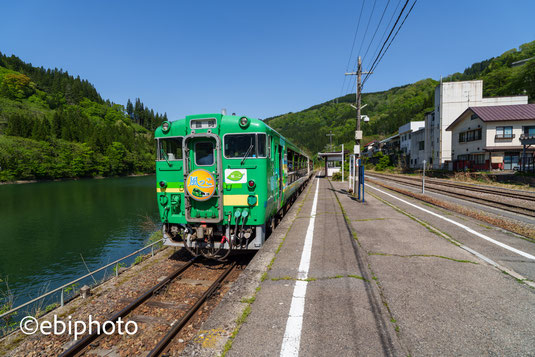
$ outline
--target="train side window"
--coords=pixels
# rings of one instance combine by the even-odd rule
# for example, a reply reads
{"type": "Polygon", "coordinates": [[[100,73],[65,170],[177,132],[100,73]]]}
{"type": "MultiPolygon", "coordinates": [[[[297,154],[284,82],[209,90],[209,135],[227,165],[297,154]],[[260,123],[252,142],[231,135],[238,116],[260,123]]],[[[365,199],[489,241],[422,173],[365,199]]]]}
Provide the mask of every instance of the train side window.
{"type": "Polygon", "coordinates": [[[213,143],[209,142],[199,142],[195,144],[195,161],[196,165],[201,166],[209,166],[214,164],[214,147],[213,143]]]}
{"type": "Polygon", "coordinates": [[[266,157],[266,135],[264,134],[257,134],[257,139],[258,145],[257,144],[258,151],[257,149],[258,155],[258,157],[266,157]]]}
{"type": "Polygon", "coordinates": [[[272,156],[271,150],[272,146],[271,144],[272,138],[271,136],[267,136],[267,152],[268,158],[271,158],[272,156]]]}
{"type": "Polygon", "coordinates": [[[182,145],[183,139],[180,137],[176,137],[174,138],[167,138],[163,139],[163,138],[158,139],[157,160],[161,161],[163,160],[167,160],[171,161],[176,160],[182,160],[182,145]]]}

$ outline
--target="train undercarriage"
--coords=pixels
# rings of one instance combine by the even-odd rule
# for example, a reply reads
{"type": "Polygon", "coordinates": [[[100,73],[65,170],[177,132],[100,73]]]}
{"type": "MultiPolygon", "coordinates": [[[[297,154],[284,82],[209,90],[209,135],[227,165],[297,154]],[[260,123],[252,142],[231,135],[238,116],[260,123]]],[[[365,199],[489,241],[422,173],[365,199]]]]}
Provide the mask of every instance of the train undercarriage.
{"type": "Polygon", "coordinates": [[[184,225],[167,223],[163,225],[163,234],[166,245],[184,247],[194,256],[201,255],[209,259],[224,260],[233,252],[252,250],[258,250],[264,243],[266,236],[266,232],[265,225],[255,226],[234,224],[236,225],[206,224],[190,224],[184,225]]]}

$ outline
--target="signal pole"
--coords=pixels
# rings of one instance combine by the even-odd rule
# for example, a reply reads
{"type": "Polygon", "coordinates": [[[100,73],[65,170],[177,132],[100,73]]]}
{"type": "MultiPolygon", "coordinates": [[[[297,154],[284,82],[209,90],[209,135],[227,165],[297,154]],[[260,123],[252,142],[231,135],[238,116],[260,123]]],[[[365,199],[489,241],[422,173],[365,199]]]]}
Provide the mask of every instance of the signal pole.
{"type": "MultiPolygon", "coordinates": [[[[356,92],[356,112],[357,110],[356,118],[356,122],[355,143],[354,152],[355,158],[360,158],[360,140],[362,139],[361,122],[361,93],[362,87],[361,80],[362,74],[368,74],[373,72],[362,72],[362,63],[361,58],[359,55],[358,60],[357,72],[344,73],[347,75],[357,75],[356,92]]],[[[355,178],[353,192],[355,194],[357,190],[357,181],[355,178]]]]}

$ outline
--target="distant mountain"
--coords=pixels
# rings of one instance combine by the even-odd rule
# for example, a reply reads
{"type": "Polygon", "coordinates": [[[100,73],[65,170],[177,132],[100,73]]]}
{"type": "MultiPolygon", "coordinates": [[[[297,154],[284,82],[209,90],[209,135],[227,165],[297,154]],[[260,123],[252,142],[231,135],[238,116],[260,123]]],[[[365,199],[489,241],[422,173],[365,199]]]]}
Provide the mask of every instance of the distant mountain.
{"type": "Polygon", "coordinates": [[[92,84],[61,70],[35,67],[13,55],[8,57],[0,52],[0,181],[106,176],[153,172],[154,148],[152,131],[166,119],[166,114],[161,115],[146,107],[138,98],[133,105],[129,99],[126,107],[103,99],[92,84]]]}
{"type": "MultiPolygon", "coordinates": [[[[313,155],[325,149],[330,140],[326,135],[331,131],[335,135],[333,141],[339,150],[342,143],[351,148],[354,143],[354,136],[356,112],[350,105],[355,102],[355,94],[349,94],[295,113],[290,113],[265,119],[266,123],[297,144],[305,148],[313,155]]],[[[381,139],[395,134],[400,126],[410,121],[423,120],[425,112],[434,110],[434,89],[439,82],[432,79],[425,79],[415,83],[392,88],[386,91],[371,93],[363,93],[362,102],[368,105],[361,113],[370,116],[370,123],[362,123],[364,143],[373,139],[381,139]]],[[[535,41],[520,46],[519,50],[513,49],[497,57],[473,64],[462,73],[456,73],[443,78],[443,81],[458,81],[480,79],[484,80],[484,96],[489,97],[527,94],[531,104],[535,99],[535,41]]]]}

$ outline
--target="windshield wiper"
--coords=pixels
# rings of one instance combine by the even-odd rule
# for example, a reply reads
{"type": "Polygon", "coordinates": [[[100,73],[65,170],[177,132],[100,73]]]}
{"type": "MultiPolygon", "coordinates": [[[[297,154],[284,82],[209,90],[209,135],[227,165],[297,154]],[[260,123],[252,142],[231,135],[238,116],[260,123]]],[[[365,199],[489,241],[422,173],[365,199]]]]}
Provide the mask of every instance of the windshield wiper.
{"type": "Polygon", "coordinates": [[[160,149],[160,152],[161,154],[164,158],[167,163],[168,163],[169,167],[172,167],[172,164],[169,162],[168,157],[163,149],[164,148],[160,149]]]}
{"type": "Polygon", "coordinates": [[[241,164],[242,166],[244,162],[248,156],[251,150],[252,150],[254,146],[251,142],[251,144],[246,152],[244,157],[243,158],[241,162],[241,164]]]}

